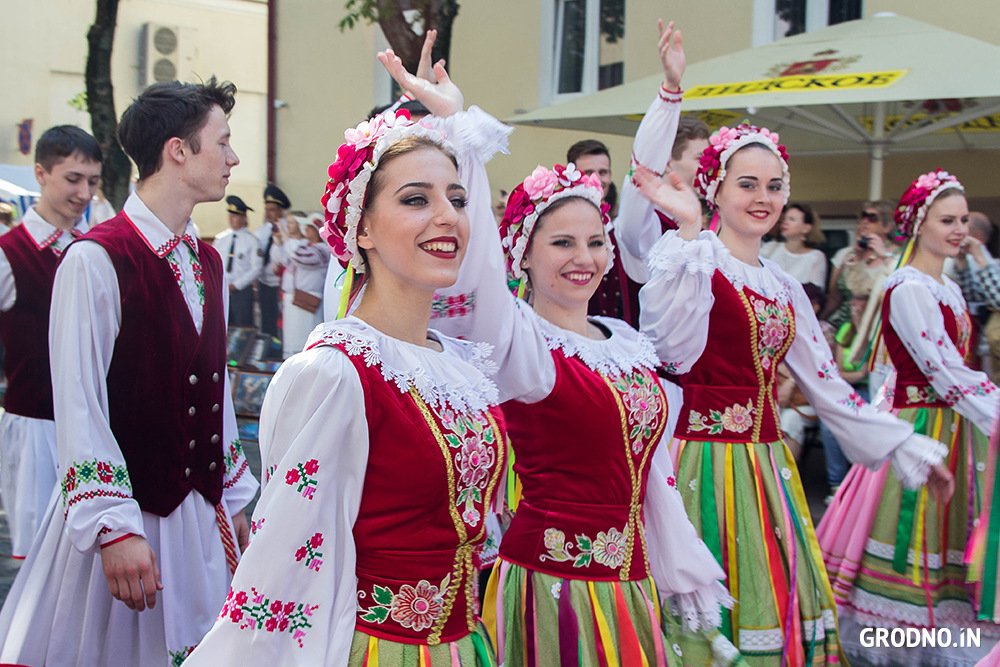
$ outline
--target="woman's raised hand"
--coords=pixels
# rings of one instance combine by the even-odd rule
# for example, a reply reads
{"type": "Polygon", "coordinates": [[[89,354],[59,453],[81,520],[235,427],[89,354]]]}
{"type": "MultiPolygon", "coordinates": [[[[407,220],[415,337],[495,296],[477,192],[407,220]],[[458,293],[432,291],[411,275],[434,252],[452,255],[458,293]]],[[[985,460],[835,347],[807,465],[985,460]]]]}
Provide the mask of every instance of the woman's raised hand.
{"type": "Polygon", "coordinates": [[[462,110],[464,106],[464,98],[460,90],[450,79],[445,69],[443,59],[429,68],[431,46],[436,36],[436,31],[430,31],[425,39],[418,68],[418,73],[426,69],[427,76],[423,78],[413,75],[406,70],[400,58],[390,49],[378,53],[377,57],[389,73],[405,92],[422,103],[434,116],[447,117],[462,110]]]}
{"type": "Polygon", "coordinates": [[[662,178],[643,165],[638,165],[634,171],[633,181],[640,193],[673,218],[679,224],[679,233],[682,238],[690,240],[697,236],[701,228],[701,204],[695,192],[676,172],[670,171],[662,178]]]}
{"type": "Polygon", "coordinates": [[[665,30],[662,19],[658,19],[659,37],[658,46],[665,77],[665,85],[669,91],[679,91],[682,77],[686,67],[686,58],[682,45],[682,36],[680,30],[674,30],[674,22],[670,21],[665,30]]]}

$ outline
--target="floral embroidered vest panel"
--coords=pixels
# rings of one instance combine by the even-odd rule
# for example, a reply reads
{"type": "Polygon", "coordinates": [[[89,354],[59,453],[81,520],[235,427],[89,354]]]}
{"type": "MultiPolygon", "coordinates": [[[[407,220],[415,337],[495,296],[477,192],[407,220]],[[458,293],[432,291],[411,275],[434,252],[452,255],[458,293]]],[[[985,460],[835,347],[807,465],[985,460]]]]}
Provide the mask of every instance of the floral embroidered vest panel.
{"type": "Polygon", "coordinates": [[[591,580],[636,580],[650,576],[645,548],[642,508],[652,456],[666,426],[667,406],[659,379],[652,370],[641,368],[605,376],[558,349],[551,352],[557,369],[554,389],[544,400],[529,404],[512,401],[504,404],[514,454],[514,469],[522,481],[523,494],[517,512],[499,547],[502,558],[528,568],[557,576],[591,580]]]}
{"type": "Polygon", "coordinates": [[[779,413],[776,397],[777,370],[794,339],[795,331],[793,306],[787,301],[763,297],[746,286],[739,290],[717,269],[712,278],[712,289],[715,302],[711,312],[706,346],[701,356],[688,373],[676,377],[684,392],[684,402],[675,433],[676,437],[686,440],[732,442],[773,442],[780,439],[779,413]]]}
{"type": "Polygon", "coordinates": [[[167,260],[157,257],[123,213],[93,229],[76,242],[88,240],[98,243],[106,250],[117,274],[121,301],[121,322],[107,377],[110,426],[125,459],[134,497],[144,511],[166,517],[195,489],[214,505],[221,501],[225,468],[222,411],[226,357],[226,330],[220,288],[223,280],[222,263],[218,253],[205,243],[198,244],[199,259],[204,275],[205,293],[203,329],[199,336],[167,260]]]}
{"type": "Polygon", "coordinates": [[[506,463],[505,429],[502,411],[496,406],[487,411],[460,412],[424,401],[414,388],[406,394],[384,377],[378,365],[367,367],[362,354],[350,355],[341,343],[337,345],[354,363],[363,384],[370,440],[368,462],[359,512],[353,531],[356,548],[356,570],[358,581],[358,612],[356,627],[367,634],[403,643],[426,644],[455,641],[471,632],[476,627],[477,605],[473,591],[477,570],[474,551],[486,540],[486,513],[490,511],[501,473],[506,463]]]}
{"type": "MultiPolygon", "coordinates": [[[[882,307],[883,335],[891,361],[897,373],[893,396],[893,408],[924,407],[945,407],[954,404],[956,396],[940,397],[927,379],[938,369],[931,361],[919,362],[913,359],[890,322],[891,299],[895,287],[891,287],[885,294],[882,307]]],[[[958,315],[946,304],[938,302],[943,317],[947,336],[963,357],[967,354],[971,331],[971,323],[965,310],[958,315]]],[[[922,332],[922,336],[929,336],[928,332],[922,332]]],[[[940,344],[944,341],[936,341],[940,344]]]]}
{"type": "Polygon", "coordinates": [[[8,383],[3,406],[7,412],[31,418],[53,420],[53,406],[48,337],[49,316],[52,288],[59,256],[49,248],[40,250],[22,224],[0,237],[0,246],[9,263],[15,284],[16,298],[14,306],[0,315],[0,341],[5,349],[4,368],[8,383]]]}

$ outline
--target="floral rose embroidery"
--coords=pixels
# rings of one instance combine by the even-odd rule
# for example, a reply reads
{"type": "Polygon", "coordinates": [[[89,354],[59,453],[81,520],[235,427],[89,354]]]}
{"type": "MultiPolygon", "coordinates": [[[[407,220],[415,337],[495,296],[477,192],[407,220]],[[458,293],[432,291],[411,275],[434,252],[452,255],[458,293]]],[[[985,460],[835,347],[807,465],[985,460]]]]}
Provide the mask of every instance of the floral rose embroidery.
{"type": "Polygon", "coordinates": [[[752,413],[753,409],[752,404],[748,403],[746,407],[737,404],[726,408],[722,415],[722,424],[725,429],[737,433],[743,433],[753,426],[753,422],[752,413]]]}
{"type": "Polygon", "coordinates": [[[419,632],[430,628],[442,610],[442,601],[438,588],[425,580],[420,580],[415,588],[405,583],[393,598],[390,615],[392,619],[404,627],[419,632]]]}
{"type": "Polygon", "coordinates": [[[593,543],[593,556],[595,561],[612,569],[616,569],[622,566],[625,557],[627,536],[627,530],[623,533],[618,531],[614,528],[610,528],[607,532],[599,532],[593,543]]]}

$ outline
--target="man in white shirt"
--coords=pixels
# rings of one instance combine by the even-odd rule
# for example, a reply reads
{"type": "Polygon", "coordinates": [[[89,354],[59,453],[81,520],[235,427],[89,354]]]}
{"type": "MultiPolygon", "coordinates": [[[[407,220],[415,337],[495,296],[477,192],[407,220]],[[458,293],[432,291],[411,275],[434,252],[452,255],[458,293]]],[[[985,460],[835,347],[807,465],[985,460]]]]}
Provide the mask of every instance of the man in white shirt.
{"type": "Polygon", "coordinates": [[[264,189],[265,213],[265,223],[253,233],[259,241],[262,261],[262,266],[258,281],[258,298],[261,314],[261,331],[280,338],[280,332],[278,327],[279,307],[278,292],[281,278],[279,274],[280,266],[275,260],[276,251],[281,242],[280,235],[280,228],[291,205],[287,195],[277,186],[269,185],[264,189]]]}
{"type": "Polygon", "coordinates": [[[13,558],[23,560],[40,525],[57,478],[57,455],[47,334],[53,282],[59,257],[72,240],[89,229],[83,216],[100,182],[103,154],[95,138],[78,127],[65,125],[51,128],[37,140],[34,171],[42,194],[37,204],[25,213],[21,224],[0,239],[0,339],[6,352],[4,363],[8,384],[0,426],[0,492],[11,535],[13,558]]]}
{"type": "Polygon", "coordinates": [[[231,195],[226,198],[228,216],[230,229],[218,234],[212,244],[222,257],[227,282],[229,286],[229,320],[229,326],[254,327],[253,308],[253,284],[260,274],[263,259],[257,238],[247,229],[247,211],[253,211],[239,197],[231,195]]]}

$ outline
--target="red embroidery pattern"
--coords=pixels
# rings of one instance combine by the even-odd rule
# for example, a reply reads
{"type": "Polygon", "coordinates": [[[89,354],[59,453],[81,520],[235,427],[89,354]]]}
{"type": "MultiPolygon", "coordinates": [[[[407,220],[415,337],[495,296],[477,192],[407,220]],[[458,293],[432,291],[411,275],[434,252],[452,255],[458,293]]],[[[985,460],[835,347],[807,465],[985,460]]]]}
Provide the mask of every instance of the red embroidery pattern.
{"type": "Polygon", "coordinates": [[[315,458],[303,463],[297,463],[295,467],[287,471],[285,478],[286,485],[297,486],[296,490],[301,493],[304,498],[311,500],[315,492],[318,482],[313,476],[318,470],[318,462],[315,458]]]}
{"type": "Polygon", "coordinates": [[[187,657],[191,655],[196,647],[196,646],[189,646],[177,651],[168,651],[168,655],[170,659],[169,663],[170,667],[181,667],[187,657]]]}
{"type": "Polygon", "coordinates": [[[298,563],[304,561],[307,568],[318,572],[323,562],[322,559],[323,554],[317,550],[323,544],[323,537],[321,533],[317,532],[302,546],[295,552],[295,558],[298,563]]]}
{"type": "Polygon", "coordinates": [[[471,313],[475,307],[476,295],[475,291],[470,293],[453,295],[442,298],[435,295],[432,305],[432,310],[431,319],[457,317],[466,315],[471,313]]]}
{"type": "Polygon", "coordinates": [[[61,481],[61,490],[64,507],[67,509],[75,503],[97,497],[110,497],[131,498],[130,493],[104,488],[93,489],[72,495],[76,491],[80,490],[86,485],[97,485],[101,487],[119,487],[131,492],[131,484],[126,466],[122,464],[94,459],[89,461],[75,462],[70,466],[61,481]]]}
{"type": "Polygon", "coordinates": [[[219,615],[219,619],[228,618],[242,629],[261,630],[283,633],[290,632],[301,649],[307,630],[312,627],[311,619],[314,611],[320,606],[292,602],[272,601],[252,587],[250,593],[243,591],[236,592],[231,588],[226,601],[219,615]]]}
{"type": "Polygon", "coordinates": [[[78,502],[92,499],[98,497],[108,497],[124,499],[132,499],[130,494],[102,489],[96,489],[73,496],[65,505],[66,509],[64,516],[67,514],[70,507],[78,502]]]}
{"type": "Polygon", "coordinates": [[[225,458],[225,474],[224,489],[233,488],[249,467],[248,462],[244,456],[241,441],[235,438],[229,445],[229,450],[225,458]]]}
{"type": "Polygon", "coordinates": [[[262,518],[258,521],[251,521],[251,535],[255,535],[259,530],[263,528],[265,522],[265,518],[262,518]]]}

